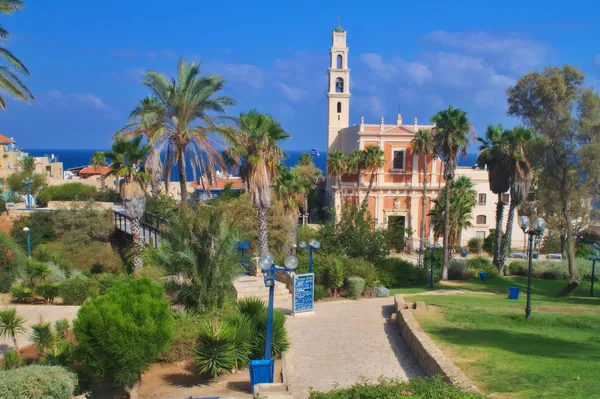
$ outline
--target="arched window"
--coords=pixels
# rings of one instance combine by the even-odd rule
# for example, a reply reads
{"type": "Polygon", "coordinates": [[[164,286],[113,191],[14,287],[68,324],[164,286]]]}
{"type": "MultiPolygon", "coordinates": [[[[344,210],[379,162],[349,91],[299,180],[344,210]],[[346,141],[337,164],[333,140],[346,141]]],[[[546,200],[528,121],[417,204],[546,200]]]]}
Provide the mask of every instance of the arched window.
{"type": "Polygon", "coordinates": [[[336,80],[336,92],[339,93],[343,93],[344,91],[344,80],[340,77],[339,76],[336,80]]]}
{"type": "Polygon", "coordinates": [[[337,113],[341,113],[342,109],[342,105],[341,102],[338,102],[337,105],[337,113]]]}
{"type": "Polygon", "coordinates": [[[487,219],[485,215],[478,215],[476,218],[476,224],[481,225],[485,225],[487,221],[487,219]]]}
{"type": "Polygon", "coordinates": [[[338,69],[342,69],[343,67],[343,59],[342,55],[338,55],[337,58],[337,67],[338,69]]]}

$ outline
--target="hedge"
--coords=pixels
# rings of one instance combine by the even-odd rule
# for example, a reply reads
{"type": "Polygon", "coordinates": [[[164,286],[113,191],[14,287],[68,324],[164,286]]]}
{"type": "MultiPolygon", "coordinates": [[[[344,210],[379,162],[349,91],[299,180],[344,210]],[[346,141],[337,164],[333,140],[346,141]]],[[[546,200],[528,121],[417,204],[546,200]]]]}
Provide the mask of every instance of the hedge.
{"type": "Polygon", "coordinates": [[[77,377],[65,368],[57,366],[41,366],[35,365],[6,371],[0,371],[0,399],[26,399],[47,398],[68,399],[73,397],[73,393],[77,385],[77,377]]]}
{"type": "MultiPolygon", "coordinates": [[[[558,261],[542,261],[534,260],[532,267],[532,275],[534,278],[538,278],[550,280],[565,280],[570,278],[568,268],[568,264],[566,260],[558,261]]],[[[592,262],[586,259],[576,259],[576,264],[582,280],[587,281],[591,281],[592,262]]],[[[524,261],[514,261],[509,264],[509,270],[510,275],[527,276],[528,272],[528,261],[522,260],[524,261]]],[[[600,280],[600,276],[596,272],[595,280],[600,280]]]]}

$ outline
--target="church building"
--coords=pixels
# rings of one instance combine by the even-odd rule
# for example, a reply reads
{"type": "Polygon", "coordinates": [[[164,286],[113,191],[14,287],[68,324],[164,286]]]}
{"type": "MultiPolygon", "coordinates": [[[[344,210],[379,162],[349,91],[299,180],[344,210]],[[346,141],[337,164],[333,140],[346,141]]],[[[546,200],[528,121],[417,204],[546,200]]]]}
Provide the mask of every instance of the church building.
{"type": "MultiPolygon", "coordinates": [[[[351,87],[347,33],[339,23],[332,33],[332,44],[330,49],[329,84],[327,95],[328,103],[328,124],[327,145],[328,153],[334,150],[342,150],[346,155],[357,149],[363,150],[370,146],[379,146],[385,154],[385,164],[376,173],[373,188],[368,200],[368,210],[374,219],[376,226],[385,227],[392,223],[399,223],[413,230],[412,240],[408,244],[414,249],[419,247],[420,227],[423,212],[421,203],[423,179],[427,174],[427,197],[425,215],[430,211],[431,203],[445,187],[442,161],[431,156],[425,157],[414,152],[410,144],[419,130],[432,129],[433,125],[420,123],[416,117],[406,123],[400,114],[389,124],[382,117],[379,123],[367,124],[362,116],[358,124],[351,125],[350,113],[351,87]]],[[[457,167],[456,177],[468,176],[474,184],[477,195],[477,204],[472,213],[471,227],[463,230],[460,235],[460,245],[465,246],[471,238],[478,237],[484,239],[489,233],[490,228],[495,228],[495,215],[497,195],[490,191],[487,171],[469,167],[457,167]]],[[[357,175],[344,175],[340,184],[342,192],[337,192],[337,182],[330,176],[327,186],[339,217],[341,199],[362,202],[367,190],[371,173],[369,171],[360,176],[359,190],[357,194],[357,175]]],[[[512,248],[524,248],[524,234],[518,227],[516,214],[512,235],[512,248]]],[[[433,240],[433,232],[429,225],[429,217],[425,217],[426,222],[425,231],[429,240],[433,240]]],[[[502,199],[508,206],[508,193],[502,199]]]]}

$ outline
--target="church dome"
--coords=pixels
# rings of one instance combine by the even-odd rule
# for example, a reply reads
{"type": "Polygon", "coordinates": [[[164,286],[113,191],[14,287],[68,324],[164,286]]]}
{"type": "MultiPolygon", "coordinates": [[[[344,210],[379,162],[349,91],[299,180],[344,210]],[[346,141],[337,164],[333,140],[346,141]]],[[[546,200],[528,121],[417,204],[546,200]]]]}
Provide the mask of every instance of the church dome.
{"type": "Polygon", "coordinates": [[[342,25],[338,23],[334,30],[334,32],[345,32],[345,29],[341,26],[342,25]]]}

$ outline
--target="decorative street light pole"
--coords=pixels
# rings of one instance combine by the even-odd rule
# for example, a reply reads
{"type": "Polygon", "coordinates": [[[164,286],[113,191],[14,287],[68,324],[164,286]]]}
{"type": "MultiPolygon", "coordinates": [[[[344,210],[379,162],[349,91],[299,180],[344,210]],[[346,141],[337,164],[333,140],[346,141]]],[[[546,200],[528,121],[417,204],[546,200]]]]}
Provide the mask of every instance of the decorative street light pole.
{"type": "Polygon", "coordinates": [[[592,273],[591,280],[590,297],[593,297],[594,295],[594,290],[595,270],[595,265],[597,260],[600,260],[600,258],[597,254],[595,255],[588,255],[588,259],[591,260],[592,260],[592,273]]]}
{"type": "Polygon", "coordinates": [[[534,238],[542,235],[547,224],[543,218],[538,218],[534,220],[530,227],[529,217],[525,216],[521,216],[519,219],[519,225],[525,234],[529,234],[529,252],[528,256],[529,260],[528,275],[527,298],[526,311],[526,320],[529,320],[531,312],[531,294],[532,272],[533,250],[534,242],[534,238]]]}
{"type": "Polygon", "coordinates": [[[307,248],[307,244],[305,241],[301,241],[299,245],[300,245],[300,248],[304,251],[307,249],[309,250],[309,273],[313,273],[313,250],[316,251],[320,248],[320,243],[312,238],[309,243],[308,248],[307,248]]]}
{"type": "Polygon", "coordinates": [[[27,196],[26,200],[27,210],[30,210],[31,208],[30,189],[30,185],[32,182],[29,177],[27,177],[24,182],[24,183],[26,187],[26,196],[27,196]]]}
{"type": "Polygon", "coordinates": [[[31,258],[31,235],[30,230],[28,227],[24,227],[23,230],[23,231],[27,233],[27,243],[28,253],[28,257],[31,258]]]}

